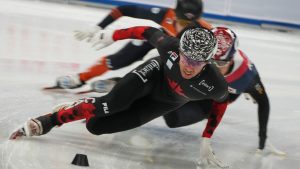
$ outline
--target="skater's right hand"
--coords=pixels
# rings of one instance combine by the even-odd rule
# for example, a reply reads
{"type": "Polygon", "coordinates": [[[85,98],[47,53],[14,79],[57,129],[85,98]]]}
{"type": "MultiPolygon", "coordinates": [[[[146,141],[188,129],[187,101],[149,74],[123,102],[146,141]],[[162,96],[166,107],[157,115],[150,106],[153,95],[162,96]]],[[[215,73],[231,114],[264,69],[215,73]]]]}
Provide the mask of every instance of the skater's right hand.
{"type": "Polygon", "coordinates": [[[115,31],[113,30],[100,30],[91,38],[90,43],[93,45],[91,46],[96,48],[96,50],[99,50],[107,46],[108,46],[114,42],[113,37],[113,35],[115,31]]]}
{"type": "Polygon", "coordinates": [[[200,147],[200,159],[198,161],[197,165],[197,169],[206,168],[212,166],[216,166],[223,169],[225,168],[229,168],[230,167],[224,164],[223,163],[223,162],[218,159],[217,158],[213,152],[210,142],[210,138],[203,137],[202,140],[200,147]]]}
{"type": "Polygon", "coordinates": [[[85,40],[85,38],[87,42],[90,42],[91,40],[99,30],[102,30],[102,28],[98,26],[93,26],[91,27],[86,30],[76,30],[74,31],[74,35],[75,39],[79,40],[80,41],[85,40]]]}

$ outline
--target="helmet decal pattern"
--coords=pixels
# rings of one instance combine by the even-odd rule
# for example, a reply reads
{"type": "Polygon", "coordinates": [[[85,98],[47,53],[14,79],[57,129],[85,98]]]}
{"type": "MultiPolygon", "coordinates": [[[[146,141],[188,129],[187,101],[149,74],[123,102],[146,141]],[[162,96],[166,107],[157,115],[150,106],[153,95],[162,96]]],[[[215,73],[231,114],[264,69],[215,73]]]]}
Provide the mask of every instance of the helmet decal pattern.
{"type": "Polygon", "coordinates": [[[215,53],[217,48],[217,41],[213,33],[210,31],[206,29],[200,28],[196,28],[192,29],[189,29],[183,33],[183,34],[180,40],[179,50],[183,53],[186,57],[195,61],[206,61],[210,59],[215,53]]]}
{"type": "Polygon", "coordinates": [[[229,28],[221,27],[216,27],[213,31],[215,36],[216,36],[218,44],[217,42],[217,48],[218,48],[216,53],[213,57],[213,59],[217,60],[228,61],[232,58],[236,51],[237,50],[238,40],[235,33],[231,30],[229,28]]]}

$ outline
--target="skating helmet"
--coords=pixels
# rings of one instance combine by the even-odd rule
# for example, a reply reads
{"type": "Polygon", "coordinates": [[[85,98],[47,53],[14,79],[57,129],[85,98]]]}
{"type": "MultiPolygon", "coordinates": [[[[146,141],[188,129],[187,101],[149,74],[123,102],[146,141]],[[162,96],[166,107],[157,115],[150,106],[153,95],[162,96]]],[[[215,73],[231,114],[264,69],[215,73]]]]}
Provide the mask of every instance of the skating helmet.
{"type": "Polygon", "coordinates": [[[236,35],[231,29],[223,27],[217,27],[212,30],[217,39],[217,51],[215,55],[213,57],[214,60],[224,61],[228,61],[227,62],[231,60],[236,52],[238,47],[238,39],[236,35]]]}
{"type": "Polygon", "coordinates": [[[199,18],[203,11],[203,7],[202,0],[178,0],[177,3],[177,5],[175,11],[176,15],[178,19],[191,20],[193,20],[199,18]]]}
{"type": "Polygon", "coordinates": [[[179,50],[185,57],[191,61],[195,62],[199,62],[208,61],[215,53],[217,49],[217,41],[213,33],[209,30],[201,28],[195,28],[191,29],[187,29],[183,34],[180,39],[179,50]]]}

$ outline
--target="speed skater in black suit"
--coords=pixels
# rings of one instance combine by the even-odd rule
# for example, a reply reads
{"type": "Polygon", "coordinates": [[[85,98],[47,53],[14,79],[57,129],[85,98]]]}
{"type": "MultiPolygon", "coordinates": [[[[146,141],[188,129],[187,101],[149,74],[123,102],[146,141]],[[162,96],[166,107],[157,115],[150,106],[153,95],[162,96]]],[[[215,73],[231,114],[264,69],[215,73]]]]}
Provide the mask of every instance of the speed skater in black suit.
{"type": "Polygon", "coordinates": [[[207,125],[202,135],[203,138],[200,146],[206,155],[202,157],[219,166],[225,166],[214,156],[210,143],[210,137],[220,122],[222,118],[227,106],[228,86],[226,81],[215,65],[210,63],[211,58],[215,53],[217,49],[217,41],[213,33],[209,30],[201,28],[195,28],[186,30],[183,34],[180,39],[166,35],[160,30],[155,28],[144,26],[118,30],[102,30],[97,33],[95,40],[99,41],[103,46],[107,46],[115,41],[125,39],[145,39],[158,50],[160,56],[147,61],[123,77],[107,95],[100,97],[95,97],[82,99],[71,104],[64,104],[57,107],[52,113],[28,120],[25,125],[12,134],[10,139],[15,139],[24,136],[39,136],[47,133],[54,127],[70,122],[83,119],[87,120],[86,127],[90,133],[97,135],[119,132],[138,127],[154,119],[177,109],[191,101],[202,100],[212,100],[213,108],[208,118],[207,125]]]}

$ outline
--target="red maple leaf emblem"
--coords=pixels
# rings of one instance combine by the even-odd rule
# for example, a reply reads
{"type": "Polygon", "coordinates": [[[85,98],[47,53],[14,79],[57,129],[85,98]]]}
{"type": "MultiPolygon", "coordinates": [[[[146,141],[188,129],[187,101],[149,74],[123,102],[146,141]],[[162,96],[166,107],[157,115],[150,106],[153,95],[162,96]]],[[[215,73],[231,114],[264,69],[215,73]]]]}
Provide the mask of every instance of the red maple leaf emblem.
{"type": "Polygon", "coordinates": [[[170,86],[172,90],[176,92],[178,94],[182,96],[187,97],[183,92],[182,88],[181,87],[178,83],[174,81],[169,79],[170,78],[167,78],[169,86],[170,86]]]}

